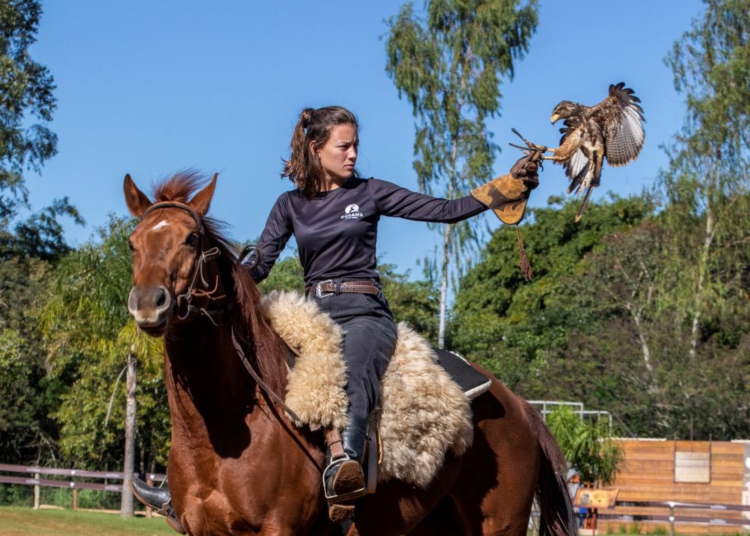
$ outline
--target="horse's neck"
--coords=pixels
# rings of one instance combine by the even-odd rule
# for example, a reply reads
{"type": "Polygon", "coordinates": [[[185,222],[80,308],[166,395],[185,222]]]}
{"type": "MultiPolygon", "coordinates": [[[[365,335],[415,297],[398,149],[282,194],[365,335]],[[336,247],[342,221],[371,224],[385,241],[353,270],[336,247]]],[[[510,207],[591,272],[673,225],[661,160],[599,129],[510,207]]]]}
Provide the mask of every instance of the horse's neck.
{"type": "Polygon", "coordinates": [[[225,415],[249,412],[255,401],[255,385],[244,368],[231,342],[231,327],[227,317],[218,318],[216,327],[203,316],[188,323],[174,327],[165,339],[165,369],[168,390],[170,395],[170,405],[174,418],[184,414],[183,418],[192,419],[197,412],[206,418],[207,414],[220,413],[225,415]],[[180,401],[174,405],[171,400],[180,401]]]}

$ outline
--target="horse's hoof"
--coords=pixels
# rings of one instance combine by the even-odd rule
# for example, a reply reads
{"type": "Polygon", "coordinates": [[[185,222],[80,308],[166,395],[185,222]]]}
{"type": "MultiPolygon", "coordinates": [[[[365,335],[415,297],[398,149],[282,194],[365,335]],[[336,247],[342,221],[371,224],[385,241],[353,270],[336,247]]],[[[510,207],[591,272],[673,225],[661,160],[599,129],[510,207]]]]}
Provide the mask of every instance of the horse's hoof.
{"type": "Polygon", "coordinates": [[[354,503],[339,503],[337,504],[329,504],[329,517],[332,522],[339,524],[349,520],[353,516],[355,507],[354,503]]]}

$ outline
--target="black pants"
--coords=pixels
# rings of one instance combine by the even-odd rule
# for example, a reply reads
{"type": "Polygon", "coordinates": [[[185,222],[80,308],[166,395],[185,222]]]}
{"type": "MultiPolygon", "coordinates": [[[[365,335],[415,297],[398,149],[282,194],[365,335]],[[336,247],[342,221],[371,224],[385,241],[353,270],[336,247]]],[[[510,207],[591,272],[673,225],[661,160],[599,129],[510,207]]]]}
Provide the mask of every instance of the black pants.
{"type": "Polygon", "coordinates": [[[343,293],[320,298],[313,298],[322,311],[330,315],[333,320],[344,329],[344,358],[347,370],[346,374],[347,382],[346,390],[349,400],[349,415],[366,420],[371,410],[379,403],[380,397],[379,382],[395,349],[397,332],[393,317],[382,291],[378,295],[355,293],[343,293]]]}

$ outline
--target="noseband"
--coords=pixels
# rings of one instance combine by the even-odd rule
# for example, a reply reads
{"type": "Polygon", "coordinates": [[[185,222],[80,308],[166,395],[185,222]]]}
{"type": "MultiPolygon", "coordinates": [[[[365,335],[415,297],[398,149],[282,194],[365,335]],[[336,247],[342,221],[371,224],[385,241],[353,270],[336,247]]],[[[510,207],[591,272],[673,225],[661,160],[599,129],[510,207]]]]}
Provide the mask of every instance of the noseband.
{"type": "Polygon", "coordinates": [[[204,315],[215,325],[212,315],[220,314],[224,309],[210,310],[192,305],[192,301],[195,296],[212,298],[218,287],[218,278],[214,290],[209,290],[209,284],[206,280],[204,273],[204,267],[207,262],[221,255],[219,248],[215,246],[206,251],[202,250],[203,244],[203,239],[205,235],[203,223],[195,211],[187,205],[175,202],[161,202],[153,205],[146,210],[141,216],[141,221],[151,212],[159,209],[172,208],[176,208],[185,211],[190,215],[197,225],[201,250],[198,259],[198,264],[193,274],[193,277],[185,293],[176,296],[178,307],[181,302],[186,303],[186,313],[182,316],[177,315],[180,320],[184,320],[191,314],[195,313],[204,315]],[[206,290],[195,289],[198,277],[206,290]]]}

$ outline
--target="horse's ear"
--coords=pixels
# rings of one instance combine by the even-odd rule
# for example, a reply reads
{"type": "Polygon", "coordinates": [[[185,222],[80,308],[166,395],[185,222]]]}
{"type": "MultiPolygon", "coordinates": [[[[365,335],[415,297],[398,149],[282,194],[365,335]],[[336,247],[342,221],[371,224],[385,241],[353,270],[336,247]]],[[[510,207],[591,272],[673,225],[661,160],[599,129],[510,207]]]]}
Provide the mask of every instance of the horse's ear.
{"type": "Polygon", "coordinates": [[[153,204],[148,198],[148,197],[139,190],[131,178],[129,174],[126,174],[124,181],[124,193],[127,206],[131,214],[136,218],[140,218],[145,211],[153,204]]]}
{"type": "Polygon", "coordinates": [[[201,217],[202,217],[208,212],[212,198],[214,194],[215,187],[218,176],[218,173],[216,173],[210,183],[194,196],[188,205],[201,217]]]}

